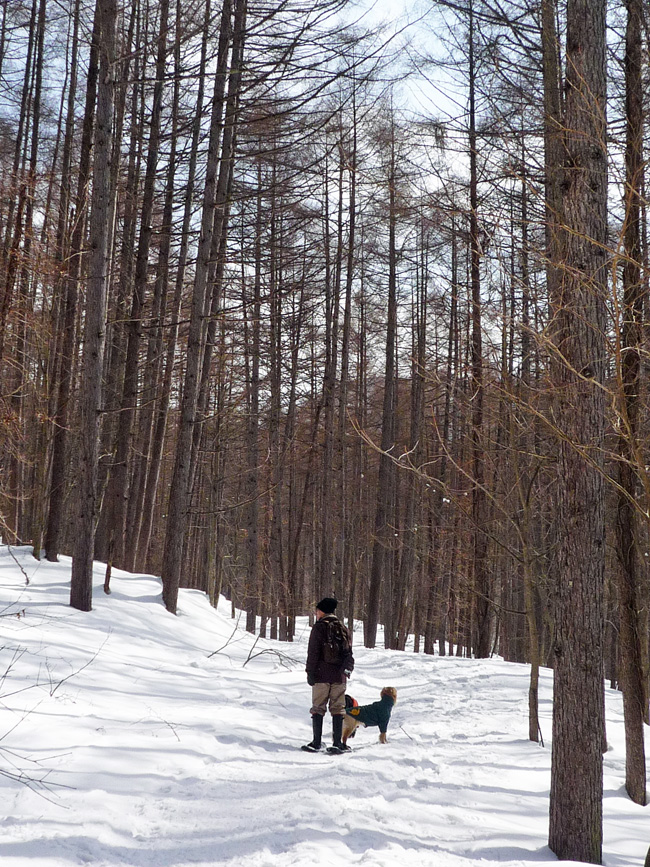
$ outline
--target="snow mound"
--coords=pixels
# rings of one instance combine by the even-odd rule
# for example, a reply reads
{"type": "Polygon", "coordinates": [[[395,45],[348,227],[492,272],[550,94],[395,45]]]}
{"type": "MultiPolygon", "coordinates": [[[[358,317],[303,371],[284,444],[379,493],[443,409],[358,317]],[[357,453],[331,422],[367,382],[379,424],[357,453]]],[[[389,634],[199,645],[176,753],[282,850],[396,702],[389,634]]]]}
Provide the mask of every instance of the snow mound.
{"type": "MultiPolygon", "coordinates": [[[[309,693],[303,670],[310,624],[301,618],[292,644],[259,639],[243,630],[244,620],[223,598],[216,611],[200,591],[180,590],[178,616],[171,616],[162,605],[160,579],[113,570],[110,597],[102,592],[104,566],[96,564],[93,612],[82,613],[69,608],[70,560],[36,562],[29,548],[0,548],[0,828],[0,857],[3,867],[69,867],[73,865],[152,867],[219,865],[226,867],[335,867],[358,864],[368,867],[471,867],[493,863],[521,867],[557,860],[547,847],[552,673],[542,671],[540,690],[544,748],[527,740],[528,667],[497,660],[475,660],[363,649],[360,630],[355,641],[356,671],[348,689],[362,705],[377,700],[381,686],[394,685],[399,692],[386,746],[377,743],[377,729],[359,730],[348,755],[307,754],[298,748],[310,738],[309,693]]],[[[620,694],[607,690],[609,751],[605,759],[605,864],[615,867],[642,864],[650,839],[648,809],[633,805],[625,795],[623,723],[620,694]]]]}

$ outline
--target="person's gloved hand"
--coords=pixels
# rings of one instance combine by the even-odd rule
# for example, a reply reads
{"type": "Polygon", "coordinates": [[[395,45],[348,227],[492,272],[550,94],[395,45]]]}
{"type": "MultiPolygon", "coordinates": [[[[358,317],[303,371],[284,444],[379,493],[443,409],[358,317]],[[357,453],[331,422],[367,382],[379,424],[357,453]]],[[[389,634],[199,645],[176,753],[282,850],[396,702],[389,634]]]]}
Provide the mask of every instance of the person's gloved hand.
{"type": "Polygon", "coordinates": [[[316,681],[313,675],[308,674],[307,677],[307,681],[309,686],[314,686],[316,682],[316,681]]]}

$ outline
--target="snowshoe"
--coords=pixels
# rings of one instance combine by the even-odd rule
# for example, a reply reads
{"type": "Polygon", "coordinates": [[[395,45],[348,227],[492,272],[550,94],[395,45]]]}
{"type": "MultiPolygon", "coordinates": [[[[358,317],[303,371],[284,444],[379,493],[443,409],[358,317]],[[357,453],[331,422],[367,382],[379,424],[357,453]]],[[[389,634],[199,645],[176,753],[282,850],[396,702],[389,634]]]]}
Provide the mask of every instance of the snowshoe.
{"type": "Polygon", "coordinates": [[[341,744],[337,745],[335,744],[327,748],[327,753],[334,755],[340,755],[345,753],[352,752],[352,748],[345,744],[341,744]]]}
{"type": "Polygon", "coordinates": [[[337,715],[332,717],[333,745],[327,749],[327,752],[331,754],[340,754],[351,751],[351,748],[342,742],[343,716],[337,715]]]}
{"type": "Polygon", "coordinates": [[[323,719],[322,715],[314,714],[312,718],[313,738],[311,742],[301,747],[303,751],[316,753],[320,751],[322,747],[322,733],[323,719]]]}

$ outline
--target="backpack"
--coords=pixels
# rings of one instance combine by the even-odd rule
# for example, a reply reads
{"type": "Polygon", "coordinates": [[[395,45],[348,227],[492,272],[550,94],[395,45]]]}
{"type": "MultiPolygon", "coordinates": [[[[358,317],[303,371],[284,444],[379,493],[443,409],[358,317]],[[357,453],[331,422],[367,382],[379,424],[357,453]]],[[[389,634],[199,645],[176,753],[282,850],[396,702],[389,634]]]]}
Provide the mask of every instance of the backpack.
{"type": "Polygon", "coordinates": [[[350,651],[350,643],[347,630],[340,621],[337,620],[327,621],[327,632],[325,641],[323,645],[323,659],[327,664],[340,665],[344,662],[350,651]]]}

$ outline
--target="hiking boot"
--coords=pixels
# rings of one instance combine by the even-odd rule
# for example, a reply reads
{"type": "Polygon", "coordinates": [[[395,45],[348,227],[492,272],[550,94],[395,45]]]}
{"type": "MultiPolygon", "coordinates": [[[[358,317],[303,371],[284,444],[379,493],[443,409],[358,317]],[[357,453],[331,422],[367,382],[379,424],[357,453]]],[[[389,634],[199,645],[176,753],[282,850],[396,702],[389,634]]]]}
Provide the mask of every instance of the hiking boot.
{"type": "Polygon", "coordinates": [[[352,751],[351,747],[348,746],[342,742],[342,738],[343,716],[333,716],[332,719],[333,741],[333,745],[327,748],[327,753],[338,755],[352,751]]]}
{"type": "Polygon", "coordinates": [[[334,715],[332,719],[333,748],[342,752],[347,751],[351,749],[342,743],[343,716],[339,715],[334,715]]]}
{"type": "Polygon", "coordinates": [[[322,746],[322,738],[323,716],[319,714],[313,714],[312,719],[313,737],[312,742],[301,747],[302,751],[313,752],[318,752],[322,746]]]}

